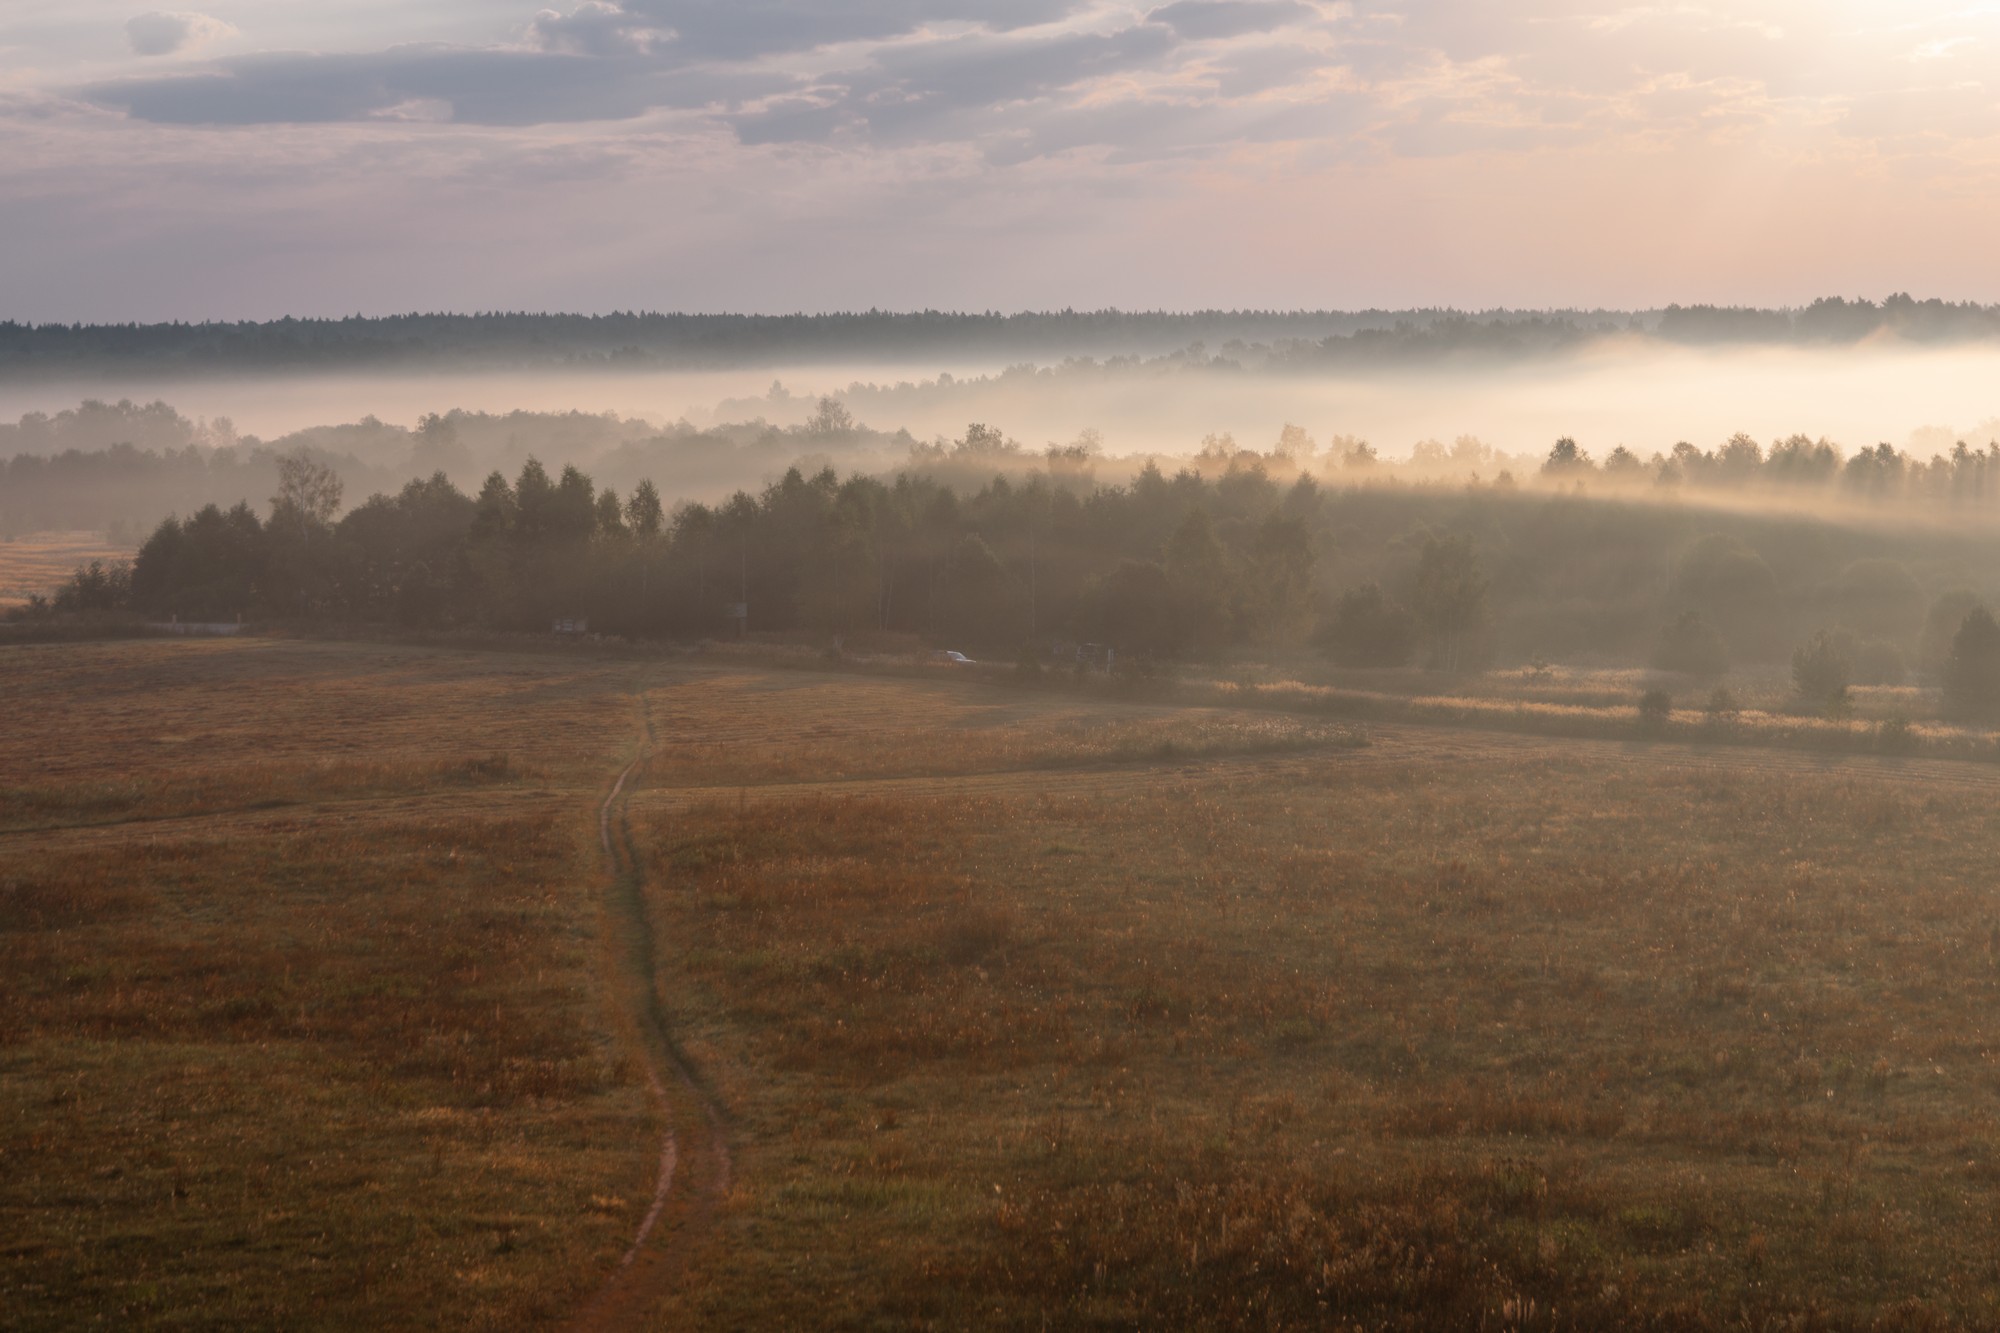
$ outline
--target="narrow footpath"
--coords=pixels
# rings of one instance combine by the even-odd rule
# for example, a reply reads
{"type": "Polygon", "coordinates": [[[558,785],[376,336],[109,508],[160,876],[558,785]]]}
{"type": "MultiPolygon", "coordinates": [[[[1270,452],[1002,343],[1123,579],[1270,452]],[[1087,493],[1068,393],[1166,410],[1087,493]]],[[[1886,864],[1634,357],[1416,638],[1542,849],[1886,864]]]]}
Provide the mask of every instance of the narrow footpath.
{"type": "Polygon", "coordinates": [[[671,1039],[657,981],[655,936],[646,901],[645,871],[632,838],[629,820],[630,795],[656,742],[650,706],[643,691],[639,697],[643,722],[638,753],[620,772],[599,808],[600,844],[606,867],[603,952],[609,991],[619,1007],[629,1043],[659,1112],[662,1138],[648,1207],[626,1252],[600,1288],[569,1322],[572,1328],[591,1332],[657,1327],[657,1312],[686,1268],[691,1249],[713,1226],[730,1186],[731,1163],[721,1108],[696,1079],[671,1039]]]}

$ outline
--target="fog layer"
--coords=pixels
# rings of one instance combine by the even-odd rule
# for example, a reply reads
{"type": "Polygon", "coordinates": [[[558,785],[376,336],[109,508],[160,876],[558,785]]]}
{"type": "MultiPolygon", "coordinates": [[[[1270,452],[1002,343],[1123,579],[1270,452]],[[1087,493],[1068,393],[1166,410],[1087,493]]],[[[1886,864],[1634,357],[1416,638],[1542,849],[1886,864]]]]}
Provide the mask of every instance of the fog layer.
{"type": "Polygon", "coordinates": [[[761,420],[782,427],[804,423],[821,395],[837,396],[859,421],[889,433],[903,428],[919,439],[958,436],[969,421],[985,422],[1034,447],[1096,429],[1109,454],[1192,454],[1207,434],[1230,433],[1245,445],[1267,445],[1290,422],[1322,440],[1339,435],[1369,440],[1384,458],[1404,457],[1417,441],[1473,435],[1502,452],[1540,454],[1556,436],[1572,436],[1597,453],[1622,443],[1637,452],[1667,451],[1681,439],[1709,446],[1741,430],[1761,438],[1802,433],[1853,449],[1888,440],[1922,454],[2000,432],[2000,347],[1982,344],[1930,350],[1894,345],[1838,349],[1677,350],[1649,342],[1611,342],[1569,356],[1503,365],[1478,361],[1334,375],[1252,373],[1239,369],[1226,349],[1199,349],[1147,361],[1079,361],[1044,367],[890,364],[700,372],[293,376],[179,381],[108,376],[59,383],[0,384],[0,422],[72,408],[83,398],[165,400],[189,418],[228,418],[238,433],[271,439],[311,427],[365,420],[413,426],[422,414],[452,410],[611,413],[665,427],[682,420],[696,427],[761,420]]]}

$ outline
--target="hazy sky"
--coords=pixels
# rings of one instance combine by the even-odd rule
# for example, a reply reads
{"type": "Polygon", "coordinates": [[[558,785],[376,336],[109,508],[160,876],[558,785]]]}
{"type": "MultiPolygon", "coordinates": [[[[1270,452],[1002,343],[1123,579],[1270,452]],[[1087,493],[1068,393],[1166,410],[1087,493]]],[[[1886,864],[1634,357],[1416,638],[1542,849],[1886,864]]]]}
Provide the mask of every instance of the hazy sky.
{"type": "Polygon", "coordinates": [[[607,0],[538,10],[531,0],[214,0],[197,13],[83,0],[4,0],[0,29],[0,318],[55,319],[253,317],[449,308],[792,310],[854,307],[1640,305],[1705,300],[1784,304],[1834,292],[2000,299],[2000,3],[1940,0],[1787,0],[1634,4],[1611,0],[1177,0],[1160,6],[1056,0],[607,0]]]}

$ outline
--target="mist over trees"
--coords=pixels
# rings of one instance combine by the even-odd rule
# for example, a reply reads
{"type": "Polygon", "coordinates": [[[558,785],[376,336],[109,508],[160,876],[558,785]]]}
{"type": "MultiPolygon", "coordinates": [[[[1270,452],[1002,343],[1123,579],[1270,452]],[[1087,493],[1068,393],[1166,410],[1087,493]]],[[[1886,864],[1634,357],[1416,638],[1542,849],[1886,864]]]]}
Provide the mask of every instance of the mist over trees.
{"type": "Polygon", "coordinates": [[[905,432],[880,432],[854,422],[830,399],[804,425],[787,429],[759,420],[698,429],[684,422],[661,425],[608,413],[515,411],[501,414],[455,410],[424,415],[414,429],[365,416],[357,422],[311,427],[268,440],[239,434],[229,419],[191,420],[164,403],[86,401],[73,409],[0,423],[0,536],[46,529],[93,529],[136,540],[168,513],[189,513],[207,504],[260,503],[274,491],[282,458],[301,453],[336,472],[350,495],[395,490],[408,480],[443,472],[468,487],[496,465],[513,471],[531,454],[584,461],[606,479],[627,487],[648,476],[678,494],[727,494],[747,476],[774,475],[809,450],[860,456],[908,457],[916,442],[905,432]]]}
{"type": "MultiPolygon", "coordinates": [[[[715,503],[686,502],[648,479],[613,486],[574,464],[545,466],[536,455],[465,488],[441,470],[342,507],[352,488],[339,470],[309,448],[273,457],[263,500],[195,506],[152,530],[129,571],[84,571],[41,613],[119,610],[154,619],[309,619],[546,633],[555,621],[585,619],[596,632],[690,638],[731,632],[730,608],[747,603],[751,630],[830,639],[899,634],[993,656],[1063,639],[1108,644],[1125,657],[1197,660],[1315,656],[1352,668],[1419,666],[1450,673],[1538,659],[1648,665],[1700,681],[1742,664],[1792,662],[1804,704],[1836,708],[1847,685],[1888,684],[1985,660],[1980,639],[1960,641],[1970,613],[1993,595],[1996,543],[1983,525],[1849,522],[1774,509],[1686,506],[1651,484],[1633,493],[1589,479],[1582,450],[1556,446],[1560,484],[1398,482],[1386,464],[1355,470],[1351,443],[1318,455],[1290,431],[1265,453],[1216,437],[1172,472],[1149,462],[1127,481],[1099,479],[1094,439],[1034,451],[977,422],[956,441],[910,445],[905,466],[884,476],[799,467],[715,503]]],[[[1710,476],[1753,488],[1767,483],[1770,455],[1726,443],[1710,476]]],[[[1978,710],[1983,667],[1964,666],[1955,707],[1978,710]]],[[[819,429],[852,429],[830,411],[819,429]]]]}

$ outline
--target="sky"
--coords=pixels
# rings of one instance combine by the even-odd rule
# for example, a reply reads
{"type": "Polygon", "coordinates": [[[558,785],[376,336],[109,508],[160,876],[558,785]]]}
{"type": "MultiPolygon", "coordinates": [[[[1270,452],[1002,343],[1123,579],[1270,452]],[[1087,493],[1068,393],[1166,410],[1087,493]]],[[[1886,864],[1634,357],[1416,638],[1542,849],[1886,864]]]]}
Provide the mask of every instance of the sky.
{"type": "Polygon", "coordinates": [[[1962,0],[1789,0],[1634,4],[1611,0],[1176,0],[1162,5],[1060,0],[563,0],[555,9],[511,0],[210,0],[197,12],[82,0],[6,0],[0,22],[0,318],[51,320],[254,318],[449,309],[786,311],[870,308],[1651,307],[1675,301],[1791,305],[1829,294],[2000,300],[2000,4],[1962,0]]]}

